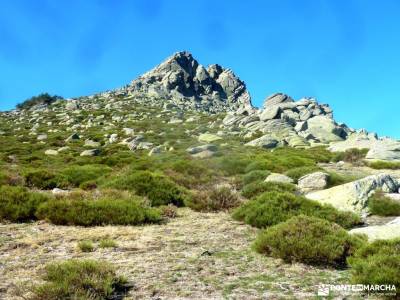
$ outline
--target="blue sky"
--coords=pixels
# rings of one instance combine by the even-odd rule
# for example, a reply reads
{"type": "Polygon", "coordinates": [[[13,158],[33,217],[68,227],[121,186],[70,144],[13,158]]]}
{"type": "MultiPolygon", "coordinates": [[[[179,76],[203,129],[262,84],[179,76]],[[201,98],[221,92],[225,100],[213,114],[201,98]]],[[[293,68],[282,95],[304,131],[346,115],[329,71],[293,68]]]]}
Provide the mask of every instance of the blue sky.
{"type": "Polygon", "coordinates": [[[400,103],[400,1],[394,0],[258,0],[247,1],[237,0],[192,0],[114,0],[67,0],[0,0],[0,110],[10,109],[26,98],[44,92],[70,97],[84,95],[121,86],[148,70],[176,51],[188,50],[204,65],[216,63],[233,69],[238,76],[246,82],[255,105],[260,106],[267,95],[280,91],[297,98],[312,96],[333,107],[336,119],[355,128],[362,128],[400,138],[400,123],[398,119],[400,103]]]}

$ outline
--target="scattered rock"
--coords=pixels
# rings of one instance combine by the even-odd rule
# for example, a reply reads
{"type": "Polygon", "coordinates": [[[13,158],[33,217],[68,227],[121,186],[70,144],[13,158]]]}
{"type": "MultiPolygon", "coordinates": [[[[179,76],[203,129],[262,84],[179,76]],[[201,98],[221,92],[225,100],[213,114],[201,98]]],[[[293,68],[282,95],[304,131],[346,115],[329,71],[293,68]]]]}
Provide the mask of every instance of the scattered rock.
{"type": "Polygon", "coordinates": [[[67,142],[76,141],[80,139],[80,137],[78,133],[74,133],[68,137],[65,141],[67,142]]]}
{"type": "Polygon", "coordinates": [[[204,151],[216,152],[218,148],[217,147],[216,145],[211,144],[207,144],[205,145],[198,146],[194,147],[191,147],[186,150],[189,154],[193,154],[191,155],[197,154],[204,151]]]}
{"type": "Polygon", "coordinates": [[[265,180],[265,182],[273,182],[288,183],[292,183],[294,182],[293,179],[283,174],[275,173],[271,173],[265,180]]]}
{"type": "Polygon", "coordinates": [[[277,147],[278,143],[278,140],[275,139],[268,135],[265,135],[245,144],[247,146],[260,147],[265,149],[269,149],[277,147]]]}
{"type": "Polygon", "coordinates": [[[57,188],[55,188],[52,190],[52,194],[55,195],[64,195],[70,193],[68,192],[70,191],[57,188]]]}
{"type": "Polygon", "coordinates": [[[367,208],[367,199],[378,189],[382,189],[384,192],[393,193],[397,192],[400,185],[398,181],[390,175],[386,174],[379,174],[366,177],[362,179],[320,191],[310,193],[306,195],[309,199],[318,201],[322,203],[327,203],[332,205],[338,209],[356,212],[358,213],[365,212],[367,208]]]}
{"type": "Polygon", "coordinates": [[[118,140],[118,134],[111,134],[109,138],[109,143],[116,143],[118,140]]]}
{"type": "Polygon", "coordinates": [[[313,172],[315,173],[308,174],[302,177],[298,180],[298,186],[300,190],[301,191],[305,193],[312,192],[310,191],[322,190],[326,188],[328,184],[329,175],[327,173],[321,172],[313,172]]]}
{"type": "Polygon", "coordinates": [[[91,140],[86,140],[84,146],[87,147],[92,148],[96,148],[100,147],[101,144],[98,142],[91,140]]]}
{"type": "Polygon", "coordinates": [[[356,228],[349,231],[350,234],[366,234],[370,242],[376,240],[382,240],[400,238],[400,217],[397,217],[397,218],[383,225],[368,226],[366,227],[356,228]]]}
{"type": "Polygon", "coordinates": [[[45,151],[45,155],[51,156],[55,156],[59,154],[59,152],[57,150],[49,149],[45,151]]]}
{"type": "Polygon", "coordinates": [[[79,105],[78,101],[74,100],[69,100],[66,105],[65,108],[70,111],[79,109],[79,105]]]}
{"type": "Polygon", "coordinates": [[[100,150],[96,149],[89,149],[91,150],[86,150],[81,153],[80,156],[96,156],[100,154],[100,150]]]}
{"type": "Polygon", "coordinates": [[[213,134],[205,133],[206,134],[201,134],[198,139],[200,143],[201,142],[210,143],[223,139],[221,137],[213,134]]]}
{"type": "Polygon", "coordinates": [[[48,138],[47,134],[41,134],[37,136],[37,140],[40,141],[48,140],[46,139],[48,138]]]}

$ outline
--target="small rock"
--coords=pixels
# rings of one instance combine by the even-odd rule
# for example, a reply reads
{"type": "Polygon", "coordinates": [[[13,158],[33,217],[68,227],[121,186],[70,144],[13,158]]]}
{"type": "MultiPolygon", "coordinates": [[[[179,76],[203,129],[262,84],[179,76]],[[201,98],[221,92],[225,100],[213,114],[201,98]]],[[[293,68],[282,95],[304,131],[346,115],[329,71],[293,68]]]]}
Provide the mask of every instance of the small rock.
{"type": "Polygon", "coordinates": [[[86,140],[84,146],[86,147],[95,148],[100,147],[101,144],[98,142],[91,140],[86,140]]]}
{"type": "Polygon", "coordinates": [[[205,133],[206,134],[201,134],[198,139],[200,143],[201,142],[210,143],[223,139],[221,137],[213,134],[205,133]]]}
{"type": "Polygon", "coordinates": [[[289,183],[293,183],[293,179],[283,174],[275,173],[271,173],[265,180],[265,182],[274,182],[289,183]]]}
{"type": "Polygon", "coordinates": [[[59,153],[57,150],[49,149],[45,151],[45,155],[54,156],[58,155],[59,153]]]}
{"type": "Polygon", "coordinates": [[[96,149],[89,149],[91,150],[86,150],[81,153],[80,156],[96,156],[100,154],[100,150],[96,149]]]}
{"type": "Polygon", "coordinates": [[[208,145],[203,145],[195,147],[191,147],[186,150],[188,153],[193,155],[204,151],[209,151],[213,152],[217,151],[217,146],[212,144],[206,144],[208,145]]]}
{"type": "Polygon", "coordinates": [[[75,133],[74,133],[68,137],[65,141],[67,142],[79,140],[80,138],[79,134],[75,133]]]}
{"type": "Polygon", "coordinates": [[[40,134],[42,135],[38,135],[37,138],[38,141],[42,141],[47,140],[48,137],[47,134],[40,134]]]}

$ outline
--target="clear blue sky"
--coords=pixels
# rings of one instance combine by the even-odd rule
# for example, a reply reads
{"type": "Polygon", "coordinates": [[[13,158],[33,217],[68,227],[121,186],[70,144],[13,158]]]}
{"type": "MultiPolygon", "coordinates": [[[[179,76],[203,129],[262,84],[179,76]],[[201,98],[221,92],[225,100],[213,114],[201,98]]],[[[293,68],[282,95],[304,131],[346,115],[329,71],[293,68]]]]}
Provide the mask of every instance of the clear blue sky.
{"type": "Polygon", "coordinates": [[[251,0],[184,0],[114,0],[81,1],[73,0],[0,0],[0,110],[10,109],[17,103],[35,94],[47,92],[67,97],[84,95],[121,86],[148,70],[176,51],[188,50],[203,64],[217,63],[232,68],[239,77],[246,82],[255,105],[260,106],[266,95],[279,91],[287,93],[294,97],[313,96],[333,107],[336,119],[356,128],[363,127],[383,135],[389,135],[400,138],[399,108],[400,104],[400,1],[394,0],[251,0]]]}

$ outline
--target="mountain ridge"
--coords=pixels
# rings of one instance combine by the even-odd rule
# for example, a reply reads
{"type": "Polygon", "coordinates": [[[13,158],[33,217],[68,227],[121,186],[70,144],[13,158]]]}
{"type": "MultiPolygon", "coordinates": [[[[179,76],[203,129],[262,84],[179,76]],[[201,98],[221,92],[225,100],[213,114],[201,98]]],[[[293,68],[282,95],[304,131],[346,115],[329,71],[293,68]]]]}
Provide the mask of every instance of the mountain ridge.
{"type": "MultiPolygon", "coordinates": [[[[281,146],[287,146],[301,148],[320,146],[326,146],[332,151],[345,151],[353,148],[370,150],[366,158],[370,160],[377,160],[400,161],[400,142],[389,138],[380,138],[377,134],[368,132],[364,129],[356,130],[349,127],[345,124],[336,122],[332,110],[328,104],[321,104],[314,98],[302,98],[297,101],[283,93],[275,93],[266,98],[261,108],[254,107],[245,83],[230,69],[214,64],[204,67],[187,50],[175,53],[160,64],[133,80],[127,85],[121,88],[92,95],[72,99],[68,101],[54,100],[68,111],[95,111],[103,108],[109,110],[123,108],[128,111],[134,111],[137,104],[157,108],[161,111],[178,111],[179,115],[169,121],[178,124],[182,121],[183,112],[191,111],[199,113],[214,114],[227,113],[219,125],[228,135],[237,134],[242,138],[249,140],[246,145],[270,149],[281,146]]],[[[44,110],[52,106],[52,102],[33,106],[30,111],[44,110]]]]}

